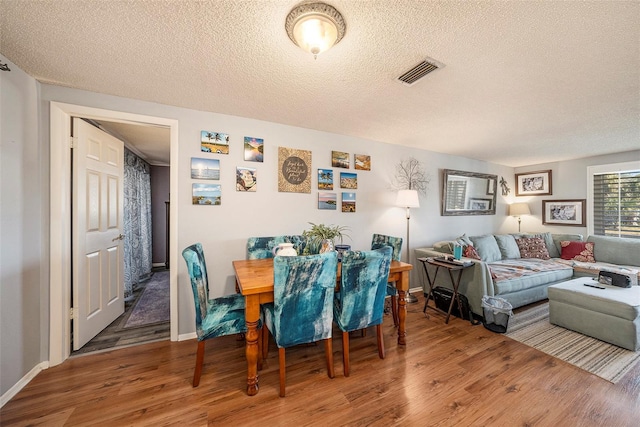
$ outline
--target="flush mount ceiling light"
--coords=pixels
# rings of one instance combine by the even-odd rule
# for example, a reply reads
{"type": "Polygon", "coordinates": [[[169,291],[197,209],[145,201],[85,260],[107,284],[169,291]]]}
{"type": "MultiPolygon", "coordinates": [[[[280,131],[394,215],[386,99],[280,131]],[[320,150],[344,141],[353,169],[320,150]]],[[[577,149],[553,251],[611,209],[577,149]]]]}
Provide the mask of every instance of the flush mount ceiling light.
{"type": "Polygon", "coordinates": [[[298,46],[304,50],[312,54],[317,58],[317,55],[329,49],[340,41],[344,37],[346,30],[346,24],[341,14],[333,7],[324,3],[312,3],[300,4],[290,11],[285,22],[285,28],[290,39],[298,46]]]}

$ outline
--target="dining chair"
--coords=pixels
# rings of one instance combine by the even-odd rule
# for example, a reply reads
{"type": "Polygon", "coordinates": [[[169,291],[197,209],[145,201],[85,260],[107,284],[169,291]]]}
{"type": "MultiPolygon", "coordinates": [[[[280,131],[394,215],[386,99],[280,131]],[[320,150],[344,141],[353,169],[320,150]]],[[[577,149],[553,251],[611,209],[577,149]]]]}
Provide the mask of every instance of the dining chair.
{"type": "MultiPolygon", "coordinates": [[[[402,238],[378,234],[373,234],[371,249],[378,249],[382,247],[389,246],[393,249],[392,260],[396,261],[400,261],[401,257],[401,252],[403,240],[402,238]]],[[[397,297],[398,293],[394,282],[394,285],[387,284],[386,294],[390,296],[393,321],[395,327],[399,326],[397,297]]]]}
{"type": "MultiPolygon", "coordinates": [[[[212,299],[208,299],[208,278],[204,254],[200,243],[196,243],[183,250],[182,255],[186,262],[194,298],[196,331],[198,343],[196,358],[196,363],[193,380],[193,387],[198,387],[200,380],[204,357],[205,341],[211,338],[246,332],[245,309],[245,301],[244,296],[237,294],[230,295],[212,299]]],[[[259,338],[259,347],[262,342],[259,338]]]]}
{"type": "Polygon", "coordinates": [[[334,378],[332,339],[333,305],[337,274],[337,252],[331,251],[322,254],[305,256],[274,258],[274,302],[262,305],[266,328],[263,329],[263,359],[268,357],[269,331],[272,335],[279,351],[279,365],[280,397],[285,397],[285,349],[296,345],[324,341],[327,369],[329,378],[334,378]]]}
{"type": "Polygon", "coordinates": [[[384,315],[384,302],[386,294],[386,289],[393,249],[387,245],[378,249],[369,251],[347,251],[343,253],[342,260],[340,290],[335,294],[334,305],[334,319],[342,332],[343,358],[344,377],[349,377],[349,332],[376,325],[378,351],[379,357],[384,360],[385,354],[382,327],[384,315]]]}
{"type": "Polygon", "coordinates": [[[301,235],[281,235],[283,236],[260,237],[248,237],[246,249],[247,250],[246,259],[258,259],[273,258],[274,256],[272,252],[273,248],[278,246],[281,243],[293,243],[296,250],[299,255],[303,253],[306,243],[306,239],[301,235]]]}

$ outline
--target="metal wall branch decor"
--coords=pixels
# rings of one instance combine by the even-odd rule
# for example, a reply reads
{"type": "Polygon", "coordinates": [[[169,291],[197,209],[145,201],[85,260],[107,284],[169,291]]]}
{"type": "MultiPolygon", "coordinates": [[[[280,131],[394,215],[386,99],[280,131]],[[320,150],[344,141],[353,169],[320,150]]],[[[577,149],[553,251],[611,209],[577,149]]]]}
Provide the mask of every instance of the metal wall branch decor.
{"type": "Polygon", "coordinates": [[[403,160],[398,164],[396,166],[395,180],[393,184],[393,190],[403,190],[407,189],[416,190],[419,194],[426,195],[430,177],[425,171],[421,164],[417,159],[410,157],[409,159],[403,160]]]}

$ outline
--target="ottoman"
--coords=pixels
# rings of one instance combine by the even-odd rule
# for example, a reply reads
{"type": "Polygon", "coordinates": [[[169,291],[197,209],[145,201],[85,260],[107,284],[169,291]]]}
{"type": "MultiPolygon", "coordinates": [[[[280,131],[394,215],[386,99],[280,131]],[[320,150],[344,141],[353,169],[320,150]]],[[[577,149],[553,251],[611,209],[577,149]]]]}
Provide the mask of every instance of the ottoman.
{"type": "Polygon", "coordinates": [[[556,284],[548,287],[549,310],[549,320],[551,324],[557,325],[627,349],[633,351],[640,351],[640,286],[634,286],[627,288],[603,285],[590,277],[583,277],[556,284]],[[593,285],[601,288],[596,288],[585,285],[593,285]]]}

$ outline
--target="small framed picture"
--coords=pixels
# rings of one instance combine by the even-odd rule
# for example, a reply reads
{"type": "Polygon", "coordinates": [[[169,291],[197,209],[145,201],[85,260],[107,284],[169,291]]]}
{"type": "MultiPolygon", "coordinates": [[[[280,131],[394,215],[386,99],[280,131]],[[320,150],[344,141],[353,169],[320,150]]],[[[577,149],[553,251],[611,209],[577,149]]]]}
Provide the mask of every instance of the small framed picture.
{"type": "Polygon", "coordinates": [[[210,184],[206,184],[194,183],[192,186],[192,205],[203,205],[216,206],[221,205],[221,186],[216,184],[214,185],[210,184]]]}
{"type": "Polygon", "coordinates": [[[215,159],[195,158],[191,157],[191,178],[193,179],[220,180],[220,159],[215,159]]]}
{"type": "Polygon", "coordinates": [[[214,132],[210,131],[201,131],[201,152],[224,154],[229,154],[229,135],[225,133],[214,132]]]}
{"type": "Polygon", "coordinates": [[[260,138],[246,137],[245,135],[244,140],[244,160],[247,161],[259,162],[263,162],[264,154],[264,140],[260,138]]]}
{"type": "Polygon", "coordinates": [[[357,175],[356,173],[344,172],[340,172],[340,188],[349,189],[357,189],[357,175]]]}
{"type": "Polygon", "coordinates": [[[531,172],[519,174],[515,174],[516,186],[516,196],[547,195],[552,195],[552,170],[546,170],[544,171],[531,172]]]}
{"type": "Polygon", "coordinates": [[[542,200],[542,223],[546,225],[586,226],[586,199],[576,199],[572,200],[542,200]]]}
{"type": "Polygon", "coordinates": [[[236,167],[236,190],[242,192],[257,192],[257,170],[254,168],[240,167],[236,167]]]}
{"type": "Polygon", "coordinates": [[[491,203],[492,199],[478,198],[470,198],[469,200],[469,204],[468,209],[475,210],[490,210],[491,208],[491,203]]]}
{"type": "Polygon", "coordinates": [[[350,192],[343,192],[342,195],[342,206],[341,211],[344,212],[356,212],[356,193],[350,192]]]}
{"type": "Polygon", "coordinates": [[[318,190],[333,190],[333,170],[329,169],[318,169],[318,190]]]}
{"type": "Polygon", "coordinates": [[[368,171],[371,170],[371,160],[370,156],[366,155],[356,154],[354,156],[354,165],[356,170],[364,170],[368,171]]]}
{"type": "Polygon", "coordinates": [[[336,193],[328,192],[318,192],[318,209],[325,210],[337,210],[337,197],[336,193]]]}
{"type": "Polygon", "coordinates": [[[349,169],[350,166],[349,153],[346,152],[332,151],[332,167],[336,167],[349,169]]]}

